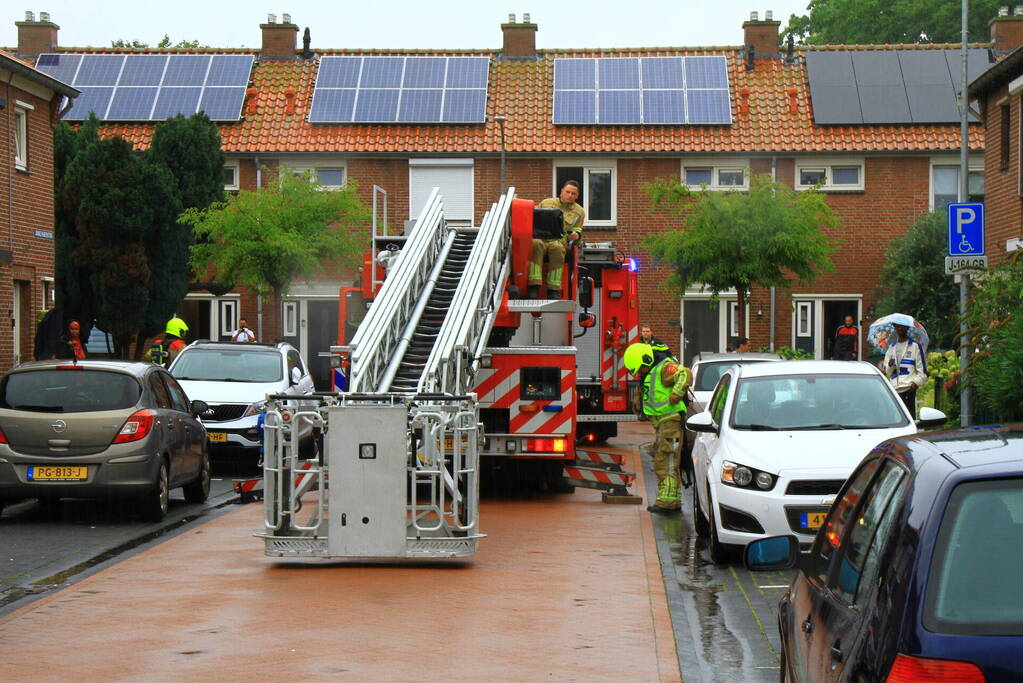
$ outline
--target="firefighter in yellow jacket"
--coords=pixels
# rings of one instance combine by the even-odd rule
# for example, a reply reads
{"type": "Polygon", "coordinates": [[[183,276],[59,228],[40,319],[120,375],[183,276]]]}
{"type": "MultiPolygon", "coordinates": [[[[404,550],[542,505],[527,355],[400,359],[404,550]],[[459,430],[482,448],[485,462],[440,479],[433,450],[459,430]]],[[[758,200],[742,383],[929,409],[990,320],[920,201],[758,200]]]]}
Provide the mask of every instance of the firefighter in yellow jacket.
{"type": "Polygon", "coordinates": [[[568,180],[561,189],[558,197],[545,199],[540,202],[539,208],[554,208],[562,210],[563,220],[563,235],[561,239],[548,240],[534,239],[528,269],[527,281],[528,287],[527,298],[537,299],[543,279],[543,263],[546,255],[548,266],[546,282],[548,299],[560,299],[562,295],[562,273],[570,244],[581,239],[585,214],[584,210],[576,201],[580,195],[579,184],[573,180],[568,180]]]}
{"type": "Polygon", "coordinates": [[[641,383],[641,389],[634,394],[634,410],[647,416],[655,429],[655,439],[653,457],[653,469],[658,481],[656,502],[646,508],[651,512],[665,514],[679,511],[681,506],[681,480],[680,475],[681,441],[683,437],[683,420],[686,413],[685,396],[686,390],[692,383],[692,372],[670,356],[654,364],[654,351],[649,344],[635,343],[627,348],[623,358],[625,366],[641,383]]]}

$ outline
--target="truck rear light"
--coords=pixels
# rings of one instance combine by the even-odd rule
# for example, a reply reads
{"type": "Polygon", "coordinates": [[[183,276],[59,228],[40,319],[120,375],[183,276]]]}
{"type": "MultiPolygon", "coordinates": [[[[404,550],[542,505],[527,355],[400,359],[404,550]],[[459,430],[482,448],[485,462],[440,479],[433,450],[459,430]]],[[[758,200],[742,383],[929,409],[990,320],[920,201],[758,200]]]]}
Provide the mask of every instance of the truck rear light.
{"type": "Polygon", "coordinates": [[[904,654],[898,654],[886,679],[887,683],[900,683],[938,681],[955,681],[965,683],[984,683],[986,679],[980,668],[970,662],[912,657],[904,654]]]}
{"type": "Polygon", "coordinates": [[[111,443],[115,444],[133,442],[143,439],[152,431],[155,415],[153,411],[144,409],[135,412],[128,418],[111,443]]]}
{"type": "Polygon", "coordinates": [[[567,452],[567,440],[558,438],[536,438],[536,439],[526,439],[526,451],[538,453],[545,452],[551,452],[562,453],[567,452]]]}

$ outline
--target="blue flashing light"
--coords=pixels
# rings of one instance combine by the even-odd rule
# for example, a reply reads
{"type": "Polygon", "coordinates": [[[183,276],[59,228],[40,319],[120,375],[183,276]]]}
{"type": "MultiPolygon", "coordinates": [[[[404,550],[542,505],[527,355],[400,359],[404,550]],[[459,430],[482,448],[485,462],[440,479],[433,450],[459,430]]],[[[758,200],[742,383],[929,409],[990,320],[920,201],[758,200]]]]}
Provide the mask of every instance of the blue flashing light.
{"type": "Polygon", "coordinates": [[[553,413],[562,412],[563,407],[559,405],[547,405],[542,408],[543,412],[551,412],[553,413]]]}
{"type": "Polygon", "coordinates": [[[638,262],[635,258],[627,258],[626,261],[627,267],[630,272],[637,272],[639,267],[638,262]]]}

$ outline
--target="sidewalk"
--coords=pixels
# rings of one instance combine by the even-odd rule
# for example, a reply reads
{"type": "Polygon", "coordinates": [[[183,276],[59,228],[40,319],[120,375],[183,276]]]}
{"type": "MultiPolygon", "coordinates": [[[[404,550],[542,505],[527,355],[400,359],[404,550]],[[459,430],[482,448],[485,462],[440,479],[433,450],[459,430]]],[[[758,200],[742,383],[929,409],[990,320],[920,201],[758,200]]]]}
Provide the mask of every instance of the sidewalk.
{"type": "MultiPolygon", "coordinates": [[[[263,556],[262,542],[250,534],[262,525],[262,505],[243,506],[0,619],[0,670],[5,681],[75,676],[79,680],[258,680],[352,678],[382,680],[585,680],[679,681],[678,660],[650,518],[643,506],[604,505],[595,491],[580,489],[573,495],[544,496],[533,500],[483,500],[480,527],[488,536],[471,562],[409,565],[283,560],[263,556]]],[[[650,437],[646,431],[627,424],[611,449],[629,455],[628,469],[637,472],[636,492],[645,491],[636,445],[650,437]]]]}

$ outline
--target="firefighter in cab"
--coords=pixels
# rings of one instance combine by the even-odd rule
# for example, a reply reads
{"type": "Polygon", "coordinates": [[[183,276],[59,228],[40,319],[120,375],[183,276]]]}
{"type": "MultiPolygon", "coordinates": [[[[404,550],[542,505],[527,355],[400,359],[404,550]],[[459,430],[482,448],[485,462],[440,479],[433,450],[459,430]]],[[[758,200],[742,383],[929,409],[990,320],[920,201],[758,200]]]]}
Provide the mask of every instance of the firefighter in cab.
{"type": "Polygon", "coordinates": [[[682,456],[683,422],[686,412],[685,396],[687,388],[692,384],[692,373],[671,356],[655,361],[655,352],[651,345],[637,342],[630,345],[625,351],[623,359],[626,369],[640,381],[640,390],[635,392],[633,398],[633,410],[638,415],[645,415],[655,428],[655,441],[653,449],[653,469],[658,481],[657,498],[654,504],[648,506],[647,510],[654,513],[667,514],[678,512],[681,506],[681,485],[680,462],[682,456]]]}
{"type": "Polygon", "coordinates": [[[175,357],[186,345],[184,339],[189,329],[186,323],[178,317],[174,317],[167,322],[164,333],[156,337],[150,344],[147,354],[147,358],[150,362],[168,367],[175,357]]]}

